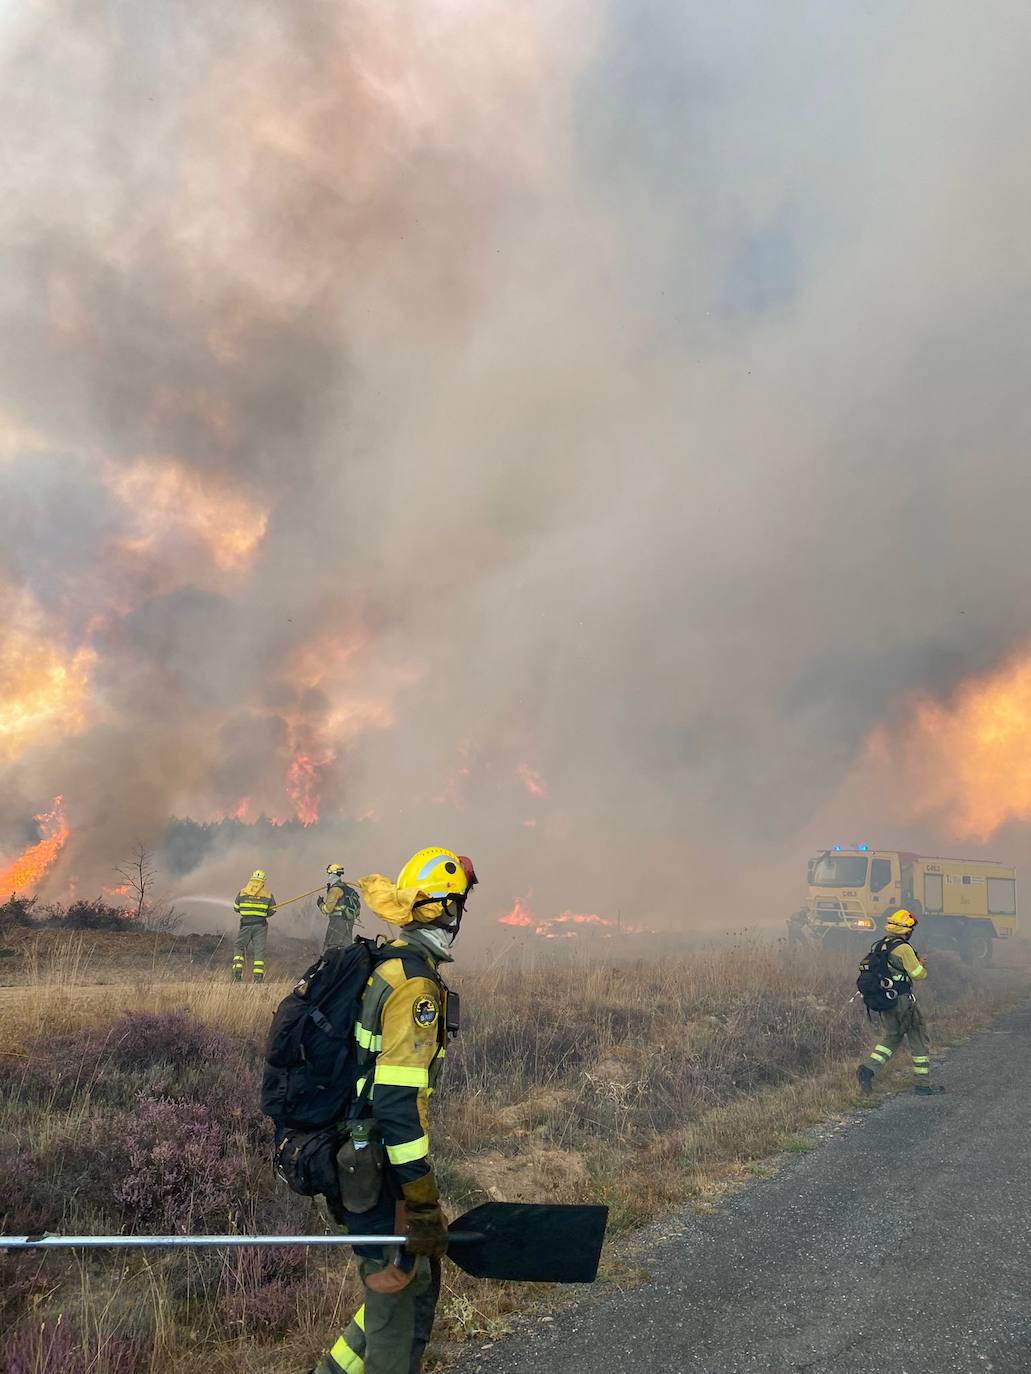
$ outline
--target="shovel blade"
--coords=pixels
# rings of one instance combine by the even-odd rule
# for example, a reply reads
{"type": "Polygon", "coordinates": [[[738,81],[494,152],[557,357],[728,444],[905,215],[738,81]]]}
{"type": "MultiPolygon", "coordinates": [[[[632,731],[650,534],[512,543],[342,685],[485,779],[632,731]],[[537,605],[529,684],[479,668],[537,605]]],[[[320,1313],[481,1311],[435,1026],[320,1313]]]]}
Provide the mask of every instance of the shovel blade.
{"type": "Polygon", "coordinates": [[[590,1283],[596,1279],[609,1208],[596,1205],[558,1205],[491,1202],[479,1206],[451,1224],[447,1256],[467,1274],[484,1279],[553,1283],[590,1283]]]}

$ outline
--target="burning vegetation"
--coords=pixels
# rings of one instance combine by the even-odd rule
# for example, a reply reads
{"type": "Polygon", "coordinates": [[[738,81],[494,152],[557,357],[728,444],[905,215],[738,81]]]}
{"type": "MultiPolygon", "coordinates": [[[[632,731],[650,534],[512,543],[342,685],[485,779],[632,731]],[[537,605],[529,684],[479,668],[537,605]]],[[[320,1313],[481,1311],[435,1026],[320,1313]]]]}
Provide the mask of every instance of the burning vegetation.
{"type": "MultiPolygon", "coordinates": [[[[906,64],[867,66],[883,43],[856,44],[855,80],[877,86],[883,119],[871,124],[837,91],[815,125],[812,86],[785,73],[820,70],[833,18],[801,28],[766,17],[746,35],[725,14],[623,3],[436,3],[397,13],[369,4],[130,5],[111,14],[45,1],[10,16],[0,89],[0,115],[21,153],[0,230],[16,289],[1,304],[8,353],[0,384],[0,597],[6,634],[0,676],[0,832],[10,866],[27,822],[62,794],[75,833],[35,857],[55,893],[99,888],[136,838],[157,849],[173,815],[227,827],[200,880],[230,886],[273,822],[301,827],[300,865],[364,821],[370,867],[456,825],[501,894],[548,891],[548,910],[523,928],[558,937],[635,910],[642,855],[658,878],[649,924],[683,923],[679,876],[699,872],[690,920],[714,923],[745,907],[839,787],[874,730],[887,728],[902,769],[927,775],[911,826],[982,839],[1031,815],[1031,787],[1022,770],[1026,669],[999,669],[1028,637],[1021,349],[1009,305],[1027,234],[1007,169],[1022,164],[1025,91],[990,86],[1007,108],[987,116],[974,83],[943,59],[925,79],[961,107],[962,147],[914,122],[906,64]],[[890,357],[878,298],[901,258],[911,264],[890,357]],[[1001,202],[1013,232],[986,259],[980,216],[1001,202]],[[963,527],[971,543],[959,561],[939,531],[963,527]],[[877,168],[878,188],[847,180],[852,167],[877,168]],[[905,701],[926,703],[896,739],[905,701]],[[976,330],[957,302],[984,301],[976,330]],[[955,203],[954,187],[977,183],[981,195],[955,203]]],[[[958,11],[907,28],[913,52],[970,50],[958,11]]],[[[987,71],[1008,60],[1003,24],[975,35],[987,71]]],[[[884,834],[878,841],[933,850],[932,836],[884,834]]],[[[854,803],[882,806],[883,777],[854,803]]]]}
{"type": "Polygon", "coordinates": [[[1031,820],[1031,657],[1021,655],[996,671],[965,682],[948,702],[925,697],[918,702],[908,728],[901,732],[877,731],[868,747],[874,762],[892,760],[914,783],[911,791],[921,814],[942,816],[953,839],[985,844],[1008,822],[1031,820]]]}
{"type": "Polygon", "coordinates": [[[498,924],[528,931],[547,940],[564,939],[576,939],[580,928],[588,927],[607,938],[619,935],[633,935],[645,933],[640,927],[623,924],[621,920],[613,920],[594,913],[577,913],[565,911],[554,917],[542,918],[537,917],[529,905],[530,897],[517,898],[511,909],[496,920],[498,924]]]}
{"type": "Polygon", "coordinates": [[[70,833],[70,829],[64,816],[62,796],[58,796],[54,800],[51,810],[37,815],[35,819],[40,831],[40,839],[21,853],[0,872],[0,894],[11,894],[35,890],[57,861],[70,833]]]}

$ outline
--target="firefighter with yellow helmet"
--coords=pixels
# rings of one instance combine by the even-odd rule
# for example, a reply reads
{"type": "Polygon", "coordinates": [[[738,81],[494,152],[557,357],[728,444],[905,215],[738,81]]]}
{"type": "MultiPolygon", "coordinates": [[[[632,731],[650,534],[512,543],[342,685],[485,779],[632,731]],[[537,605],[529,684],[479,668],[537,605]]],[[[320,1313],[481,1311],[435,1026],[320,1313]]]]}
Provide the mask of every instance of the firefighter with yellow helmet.
{"type": "Polygon", "coordinates": [[[457,1029],[457,999],[451,998],[439,975],[439,966],[451,960],[450,950],[458,934],[467,899],[477,880],[471,860],[440,847],[419,850],[404,866],[395,882],[378,874],[355,880],[369,909],[401,932],[390,946],[398,956],[377,962],[364,994],[355,1030],[360,1071],[356,1092],[361,1115],[382,1143],[385,1159],[379,1198],[371,1210],[355,1213],[340,1209],[336,1219],[351,1232],[408,1235],[405,1251],[399,1256],[384,1255],[383,1247],[357,1249],[365,1299],[350,1325],[311,1374],[418,1374],[431,1331],[440,1287],[440,1260],[446,1249],[446,1225],[430,1155],[427,1101],[442,1068],[448,1032],[457,1029]]]}
{"type": "Polygon", "coordinates": [[[238,894],[235,903],[235,910],[240,920],[240,926],[234,948],[232,967],[233,981],[241,981],[248,948],[251,954],[253,979],[257,984],[264,981],[268,921],[276,910],[276,901],[266,884],[267,876],[264,870],[256,869],[238,894]]]}
{"type": "Polygon", "coordinates": [[[926,1026],[913,990],[913,984],[927,977],[926,971],[911,941],[918,920],[907,908],[898,908],[886,920],[884,937],[873,949],[886,955],[888,974],[896,994],[890,1009],[880,1012],[882,1035],[866,1061],[856,1070],[862,1092],[870,1094],[877,1071],[889,1061],[904,1039],[908,1041],[917,1094],[927,1095],[944,1090],[930,1083],[930,1064],[926,1026]]]}
{"type": "Polygon", "coordinates": [[[327,928],[323,946],[324,950],[352,944],[355,923],[360,911],[360,898],[355,888],[344,881],[344,866],[337,863],[330,863],[326,870],[327,877],[326,892],[317,898],[316,907],[327,919],[327,928]]]}

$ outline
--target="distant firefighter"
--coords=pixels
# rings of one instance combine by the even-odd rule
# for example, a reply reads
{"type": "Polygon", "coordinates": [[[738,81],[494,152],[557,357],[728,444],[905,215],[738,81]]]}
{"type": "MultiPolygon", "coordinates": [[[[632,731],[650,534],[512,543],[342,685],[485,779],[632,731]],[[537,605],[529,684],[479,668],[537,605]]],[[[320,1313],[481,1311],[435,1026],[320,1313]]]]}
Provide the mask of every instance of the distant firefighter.
{"type": "Polygon", "coordinates": [[[887,1063],[905,1038],[911,1054],[916,1094],[929,1095],[938,1090],[930,1084],[930,1062],[925,1022],[916,1000],[912,984],[927,977],[926,970],[910,941],[918,920],[908,909],[900,908],[888,917],[885,928],[885,937],[876,942],[862,964],[857,986],[869,1011],[879,1013],[881,1018],[881,1038],[869,1055],[869,1059],[856,1070],[862,1092],[870,1094],[877,1071],[887,1063]]]}
{"type": "Polygon", "coordinates": [[[241,982],[247,949],[250,947],[254,982],[259,983],[264,981],[268,920],[276,912],[276,900],[266,885],[266,872],[257,868],[238,894],[234,907],[240,919],[240,926],[234,949],[232,971],[233,981],[241,982]]]}
{"type": "Polygon", "coordinates": [[[360,898],[357,890],[343,881],[344,865],[332,863],[325,869],[328,877],[325,894],[318,896],[316,906],[328,918],[323,949],[346,946],[352,943],[354,926],[360,910],[360,898]]]}

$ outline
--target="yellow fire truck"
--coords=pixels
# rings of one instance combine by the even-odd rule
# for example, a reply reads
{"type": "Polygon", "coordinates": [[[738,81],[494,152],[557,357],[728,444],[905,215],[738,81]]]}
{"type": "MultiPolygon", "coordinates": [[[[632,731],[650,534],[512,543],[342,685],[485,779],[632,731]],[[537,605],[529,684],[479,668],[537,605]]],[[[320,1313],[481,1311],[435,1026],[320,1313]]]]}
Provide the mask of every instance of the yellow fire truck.
{"type": "Polygon", "coordinates": [[[872,943],[882,930],[885,916],[902,905],[918,916],[919,928],[915,942],[919,948],[955,949],[967,961],[980,964],[991,963],[994,940],[1012,937],[1016,929],[1016,870],[996,863],[921,856],[905,851],[881,851],[859,845],[826,850],[809,860],[807,904],[789,919],[789,940],[817,939],[832,948],[855,948],[872,943]]]}

